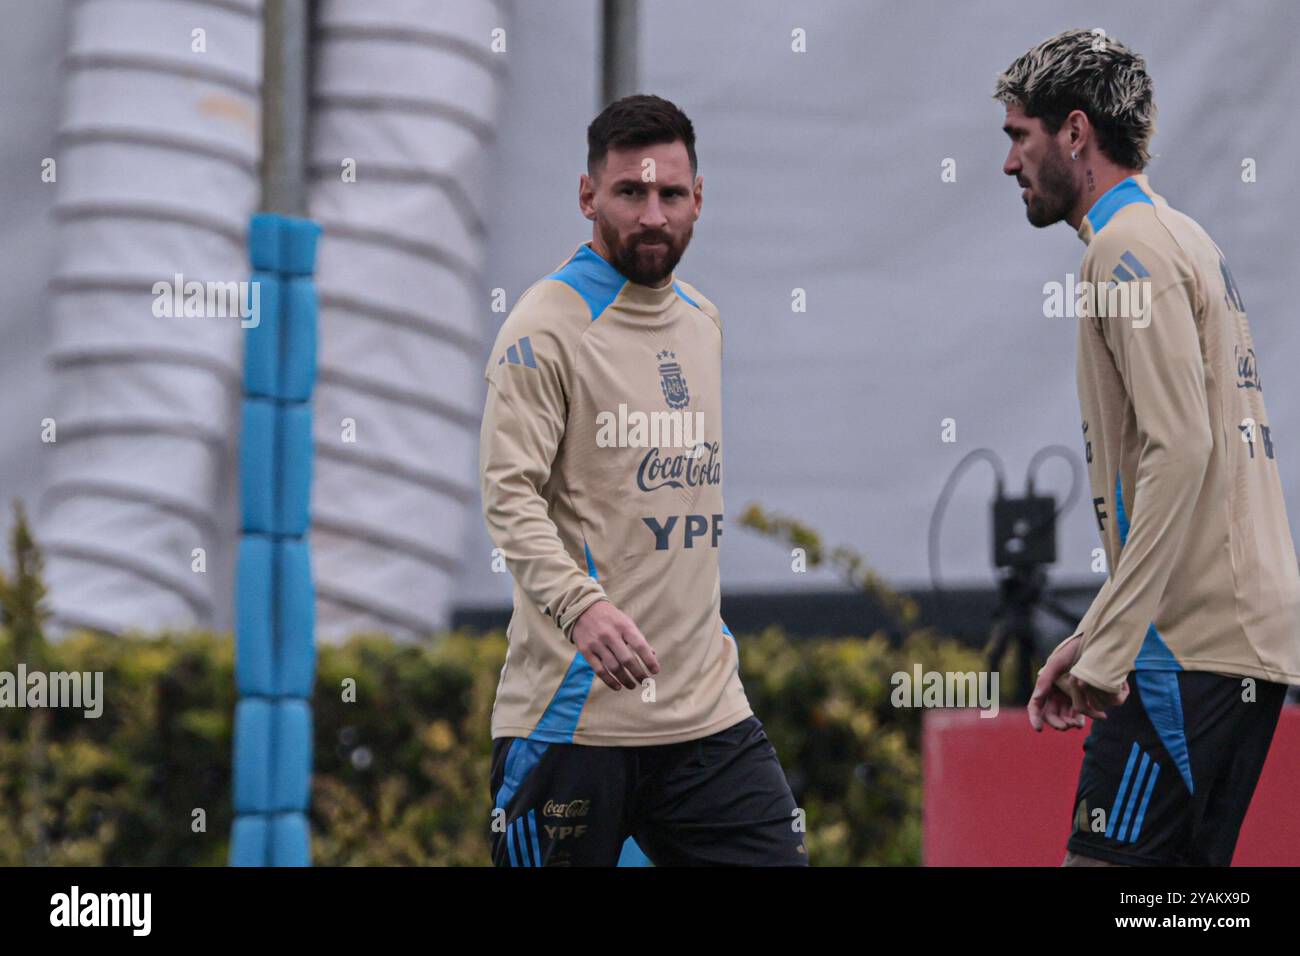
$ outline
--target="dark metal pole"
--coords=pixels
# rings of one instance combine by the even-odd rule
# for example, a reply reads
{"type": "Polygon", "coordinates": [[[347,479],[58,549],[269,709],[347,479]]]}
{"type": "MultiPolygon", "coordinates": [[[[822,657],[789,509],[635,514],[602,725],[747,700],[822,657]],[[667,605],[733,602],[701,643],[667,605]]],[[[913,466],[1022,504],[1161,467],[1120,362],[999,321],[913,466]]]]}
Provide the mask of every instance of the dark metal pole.
{"type": "Polygon", "coordinates": [[[306,154],[310,73],[309,66],[310,0],[265,0],[264,8],[262,126],[262,210],[300,217],[306,214],[306,154]]]}
{"type": "Polygon", "coordinates": [[[624,96],[638,92],[638,0],[603,0],[602,49],[602,79],[600,108],[624,96]]]}

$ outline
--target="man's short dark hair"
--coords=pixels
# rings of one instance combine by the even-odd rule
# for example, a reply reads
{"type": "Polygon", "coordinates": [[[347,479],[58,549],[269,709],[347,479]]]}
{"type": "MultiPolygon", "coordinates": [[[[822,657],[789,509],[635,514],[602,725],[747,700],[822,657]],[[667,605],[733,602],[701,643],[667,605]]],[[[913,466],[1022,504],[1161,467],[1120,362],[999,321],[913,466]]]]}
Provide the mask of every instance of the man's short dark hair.
{"type": "Polygon", "coordinates": [[[693,175],[697,172],[694,129],[690,120],[675,104],[655,95],[637,94],[625,97],[610,104],[590,124],[587,131],[588,147],[588,173],[594,175],[595,171],[604,161],[610,148],[623,149],[682,141],[685,146],[693,175]]]}

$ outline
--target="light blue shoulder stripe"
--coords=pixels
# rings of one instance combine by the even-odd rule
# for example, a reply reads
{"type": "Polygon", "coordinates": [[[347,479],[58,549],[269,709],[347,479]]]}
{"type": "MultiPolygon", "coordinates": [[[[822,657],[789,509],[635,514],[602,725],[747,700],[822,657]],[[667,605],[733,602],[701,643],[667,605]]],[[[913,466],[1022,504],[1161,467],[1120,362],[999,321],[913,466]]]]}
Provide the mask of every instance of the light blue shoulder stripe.
{"type": "Polygon", "coordinates": [[[1153,200],[1147,195],[1133,178],[1129,177],[1116,184],[1099,197],[1087,214],[1094,235],[1100,231],[1121,208],[1134,203],[1154,204],[1153,200]]]}
{"type": "Polygon", "coordinates": [[[675,292],[686,302],[697,309],[703,311],[700,305],[688,295],[687,295],[678,282],[674,281],[673,286],[675,292]]]}
{"type": "Polygon", "coordinates": [[[583,245],[573,257],[556,272],[546,277],[566,283],[581,296],[589,307],[591,320],[595,321],[613,302],[628,280],[609,263],[587,245],[583,245]]]}

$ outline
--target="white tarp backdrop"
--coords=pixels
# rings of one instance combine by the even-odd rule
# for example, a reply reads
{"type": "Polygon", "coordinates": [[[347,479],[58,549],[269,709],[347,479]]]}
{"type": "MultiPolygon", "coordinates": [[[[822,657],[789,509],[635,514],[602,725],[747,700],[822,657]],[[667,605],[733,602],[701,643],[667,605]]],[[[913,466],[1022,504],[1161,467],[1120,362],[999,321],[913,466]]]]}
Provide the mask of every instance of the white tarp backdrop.
{"type": "Polygon", "coordinates": [[[52,381],[51,430],[44,433],[42,493],[36,531],[47,558],[50,601],[58,626],[91,626],[114,630],[209,624],[228,607],[234,539],[231,511],[242,343],[239,317],[158,317],[157,285],[246,279],[245,225],[258,200],[261,34],[260,1],[162,4],[149,0],[97,0],[68,6],[68,37],[62,61],[62,101],[55,152],[58,172],[54,210],[59,259],[39,308],[29,314],[52,323],[52,343],[43,358],[52,381]]]}
{"type": "MultiPolygon", "coordinates": [[[[1248,310],[1293,525],[1300,510],[1300,464],[1288,439],[1300,428],[1300,389],[1287,378],[1300,346],[1289,283],[1300,255],[1300,190],[1290,164],[1300,145],[1291,99],[1300,85],[1300,10],[1291,2],[1097,2],[1085,14],[1067,2],[947,4],[650,1],[642,5],[642,88],[677,101],[696,123],[705,209],[679,273],[720,305],[725,328],[725,591],[835,587],[829,573],[791,574],[788,553],[738,526],[751,500],[819,527],[830,544],[852,544],[896,584],[926,583],[926,523],[948,471],[968,450],[989,445],[1004,459],[1014,491],[1034,450],[1058,442],[1081,452],[1071,321],[1042,317],[1043,285],[1076,271],[1083,248],[1066,225],[1037,231],[1027,225],[1017,187],[999,171],[1007,149],[992,77],[1026,47],[1067,26],[1101,27],[1145,54],[1154,77],[1159,115],[1151,184],[1210,231],[1230,261],[1248,310]],[[957,443],[940,441],[941,421],[957,420],[957,443]],[[793,289],[806,290],[807,313],[791,312],[793,289]],[[807,53],[790,50],[794,29],[806,31],[807,53]],[[1242,182],[1244,159],[1256,161],[1257,182],[1242,182]],[[956,182],[940,180],[947,159],[956,160],[956,182]]],[[[508,29],[504,64],[442,94],[486,123],[499,96],[493,137],[397,102],[405,88],[413,99],[451,48],[392,39],[392,54],[371,58],[375,4],[324,4],[312,212],[328,225],[320,262],[322,340],[312,532],[323,619],[402,632],[457,605],[507,604],[509,576],[494,573],[474,487],[475,431],[463,417],[481,410],[481,367],[501,316],[490,311],[489,289],[505,289],[509,303],[591,233],[575,204],[587,125],[596,111],[598,4],[592,0],[475,8],[460,21],[436,4],[404,4],[412,31],[508,29]],[[388,167],[367,194],[333,183],[340,153],[375,163],[388,167]],[[340,445],[337,418],[358,418],[358,445],[340,445]],[[463,175],[471,201],[456,204],[447,183],[463,175]],[[399,493],[391,470],[415,479],[399,493]]],[[[140,256],[165,275],[186,244],[183,224],[125,223],[109,242],[100,220],[50,214],[77,195],[64,180],[79,151],[111,148],[57,139],[61,89],[74,91],[88,67],[60,62],[70,18],[119,0],[9,4],[0,71],[10,96],[0,134],[4,309],[0,314],[0,494],[25,501],[42,534],[138,535],[138,562],[189,561],[184,536],[166,536],[177,513],[89,497],[66,521],[57,488],[76,449],[41,445],[40,419],[76,411],[80,389],[93,388],[179,416],[190,407],[148,384],[145,361],[47,363],[72,340],[138,354],[162,332],[128,321],[108,340],[109,306],[46,284],[73,263],[81,273],[134,275],[140,256]],[[43,156],[72,159],[57,187],[39,182],[43,156]]],[[[210,517],[221,547],[209,550],[208,612],[176,598],[175,611],[226,628],[237,517],[229,482],[209,456],[187,466],[162,438],[150,452],[176,471],[117,475],[94,463],[92,477],[137,482],[210,517]]],[[[947,581],[988,581],[988,471],[976,468],[957,491],[942,536],[947,581]]],[[[212,222],[241,224],[257,199],[239,180],[183,175],[171,164],[143,194],[138,177],[118,180],[119,200],[161,203],[185,187],[195,217],[222,191],[212,222]]],[[[141,612],[141,584],[85,561],[51,576],[53,595],[83,593],[104,609],[141,612]]],[[[134,88],[125,74],[99,104],[103,116],[154,116],[176,136],[187,128],[166,110],[166,83],[134,88]]],[[[1063,524],[1057,578],[1088,583],[1096,527],[1084,496],[1063,524]]],[[[237,329],[186,330],[188,346],[221,363],[238,354],[237,329]]],[[[121,2],[121,8],[193,7],[211,22],[238,17],[233,3],[121,2]]],[[[210,426],[234,440],[215,388],[188,394],[210,426]]],[[[242,120],[230,109],[209,118],[227,150],[243,150],[242,120]]],[[[212,231],[200,232],[205,251],[235,258],[244,252],[212,231]]],[[[1070,474],[1055,460],[1040,471],[1040,486],[1064,491],[1070,474]]],[[[258,62],[243,52],[226,69],[241,77],[258,62]]],[[[108,25],[85,43],[102,44],[118,34],[108,25]]],[[[83,174],[110,188],[101,168],[83,174]]]]}
{"type": "Polygon", "coordinates": [[[369,628],[412,637],[448,621],[462,564],[461,541],[478,496],[475,474],[483,360],[479,314],[483,311],[485,159],[494,138],[506,57],[487,46],[493,30],[507,25],[489,0],[426,2],[407,0],[349,0],[320,5],[314,50],[318,60],[313,108],[310,214],[324,226],[316,270],[320,309],[319,377],[314,400],[315,463],[311,532],[320,637],[331,639],[369,628]],[[347,162],[355,163],[355,177],[345,178],[347,162]]]}
{"type": "MultiPolygon", "coordinates": [[[[1300,183],[1292,170],[1300,135],[1291,104],[1300,83],[1300,7],[1291,2],[1098,2],[1087,7],[1061,2],[782,3],[657,0],[643,5],[642,89],[675,100],[695,123],[705,198],[694,241],[677,271],[718,304],[724,321],[725,491],[722,584],[727,593],[835,587],[842,583],[831,573],[792,574],[789,553],[737,525],[749,501],[796,517],[821,530],[827,543],[853,545],[895,584],[928,585],[926,530],[935,501],[953,465],[972,448],[991,446],[1006,462],[1010,490],[1020,492],[1026,464],[1037,449],[1056,442],[1083,452],[1074,373],[1075,329],[1069,320],[1042,317],[1043,284],[1077,271],[1084,247],[1067,225],[1037,231],[1027,224],[1017,186],[1000,172],[1008,143],[1001,129],[1003,110],[991,97],[994,76],[1024,50],[1061,29],[1101,27],[1147,56],[1160,113],[1150,176],[1155,189],[1206,227],[1227,255],[1249,310],[1293,528],[1300,529],[1300,455],[1288,437],[1300,432],[1300,390],[1289,379],[1300,350],[1291,280],[1300,256],[1300,183]],[[958,442],[942,444],[940,422],[956,418],[958,442]],[[807,290],[807,313],[791,313],[793,288],[807,290]],[[1258,181],[1243,184],[1241,162],[1256,159],[1258,181]],[[940,181],[945,158],[957,160],[957,182],[940,181]],[[807,53],[790,51],[794,29],[806,30],[807,53]]],[[[585,127],[595,113],[593,2],[519,8],[490,233],[488,282],[518,294],[591,232],[576,209],[577,177],[585,158],[585,127]]],[[[944,581],[990,584],[989,470],[977,465],[959,486],[942,532],[944,581]]],[[[1057,580],[1100,585],[1090,566],[1098,534],[1085,491],[1061,526],[1057,580]]],[[[484,605],[509,603],[509,579],[487,573],[490,547],[480,519],[466,548],[464,601],[484,605]]],[[[1054,459],[1039,470],[1038,486],[1066,494],[1070,470],[1054,459]]]]}

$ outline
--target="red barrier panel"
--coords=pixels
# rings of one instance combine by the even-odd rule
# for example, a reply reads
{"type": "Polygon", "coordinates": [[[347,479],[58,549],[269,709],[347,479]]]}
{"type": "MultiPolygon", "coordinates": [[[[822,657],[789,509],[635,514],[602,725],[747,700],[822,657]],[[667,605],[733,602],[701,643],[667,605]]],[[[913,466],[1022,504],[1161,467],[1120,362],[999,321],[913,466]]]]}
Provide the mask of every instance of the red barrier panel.
{"type": "MultiPolygon", "coordinates": [[[[1039,735],[1031,730],[1024,710],[1007,708],[992,718],[981,718],[977,710],[929,710],[923,716],[923,862],[929,866],[1059,866],[1072,823],[1073,801],[1087,728],[1063,733],[1046,728],[1039,735]]],[[[1300,707],[1289,706],[1284,709],[1232,862],[1238,866],[1300,866],[1300,826],[1295,805],[1300,797],[1300,707]]]]}

